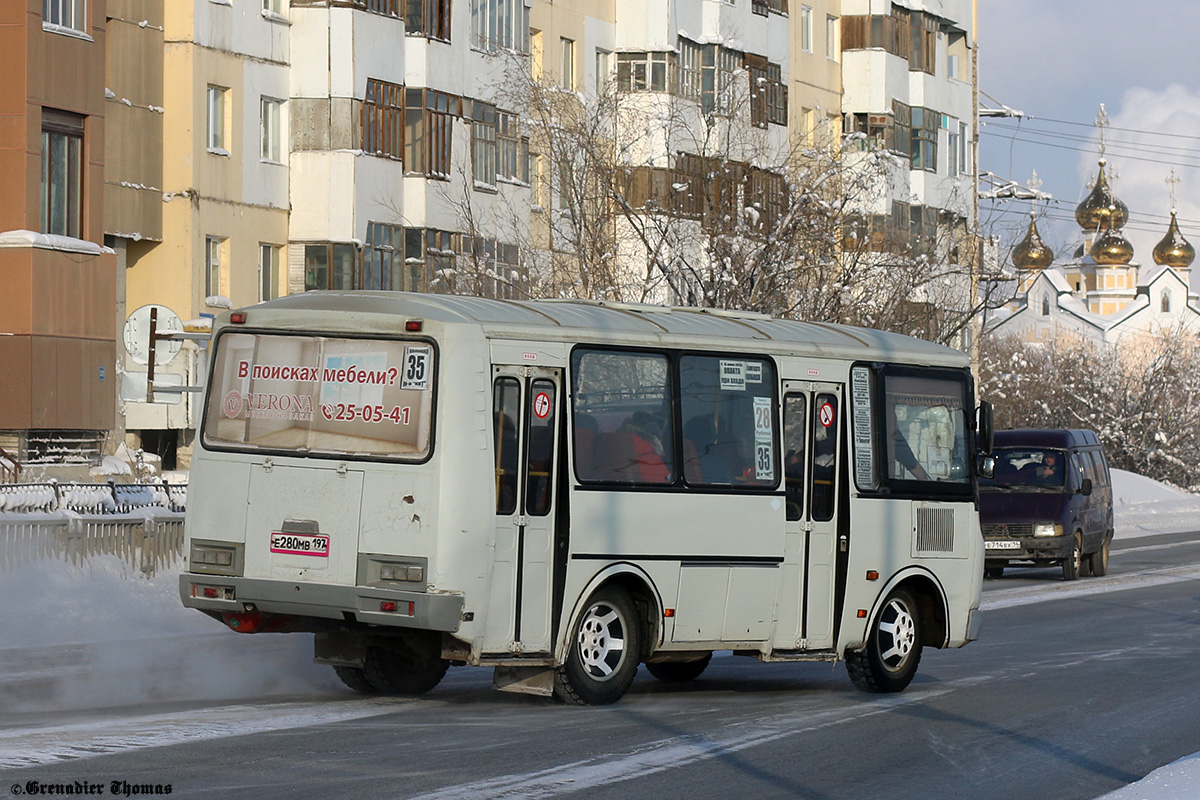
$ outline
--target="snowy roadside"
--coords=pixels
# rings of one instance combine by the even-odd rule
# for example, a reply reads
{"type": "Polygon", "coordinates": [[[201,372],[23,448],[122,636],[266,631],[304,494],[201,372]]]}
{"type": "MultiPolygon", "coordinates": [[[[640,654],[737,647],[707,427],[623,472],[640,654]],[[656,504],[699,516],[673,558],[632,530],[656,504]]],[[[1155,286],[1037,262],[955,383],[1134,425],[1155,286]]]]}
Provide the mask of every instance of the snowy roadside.
{"type": "MultiPolygon", "coordinates": [[[[1200,531],[1200,497],[1159,483],[1148,478],[1120,470],[1113,470],[1115,527],[1117,537],[1122,539],[1176,532],[1200,531]]],[[[1096,800],[1195,800],[1200,789],[1200,752],[1180,759],[1153,772],[1137,782],[1104,795],[1096,800]]]]}

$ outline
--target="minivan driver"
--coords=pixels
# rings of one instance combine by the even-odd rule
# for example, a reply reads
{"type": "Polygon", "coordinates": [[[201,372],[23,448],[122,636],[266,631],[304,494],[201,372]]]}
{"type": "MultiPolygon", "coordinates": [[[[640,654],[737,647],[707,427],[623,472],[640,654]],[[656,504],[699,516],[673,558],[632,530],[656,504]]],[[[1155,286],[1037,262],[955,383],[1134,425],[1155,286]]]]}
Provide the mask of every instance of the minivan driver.
{"type": "Polygon", "coordinates": [[[1033,483],[1041,485],[1062,485],[1062,480],[1061,466],[1057,462],[1057,455],[1053,453],[1046,453],[1041,464],[1036,468],[1033,483]]]}

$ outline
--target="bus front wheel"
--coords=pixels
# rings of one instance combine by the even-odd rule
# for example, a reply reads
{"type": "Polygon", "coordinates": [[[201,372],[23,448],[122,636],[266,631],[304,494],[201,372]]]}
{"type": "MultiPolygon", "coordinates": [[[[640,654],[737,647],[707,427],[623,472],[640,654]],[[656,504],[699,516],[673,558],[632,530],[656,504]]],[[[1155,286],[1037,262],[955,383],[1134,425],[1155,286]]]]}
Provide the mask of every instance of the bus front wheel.
{"type": "Polygon", "coordinates": [[[601,705],[615,702],[625,693],[633,681],[639,663],[640,641],[635,608],[627,593],[617,588],[607,587],[600,590],[589,599],[572,632],[572,639],[566,662],[556,670],[554,694],[562,702],[578,705],[601,705]]]}
{"type": "Polygon", "coordinates": [[[886,599],[879,613],[870,625],[866,647],[861,650],[846,652],[847,671],[854,684],[862,690],[877,693],[899,692],[909,684],[916,673],[922,651],[921,624],[917,603],[906,589],[896,589],[886,599]]]}

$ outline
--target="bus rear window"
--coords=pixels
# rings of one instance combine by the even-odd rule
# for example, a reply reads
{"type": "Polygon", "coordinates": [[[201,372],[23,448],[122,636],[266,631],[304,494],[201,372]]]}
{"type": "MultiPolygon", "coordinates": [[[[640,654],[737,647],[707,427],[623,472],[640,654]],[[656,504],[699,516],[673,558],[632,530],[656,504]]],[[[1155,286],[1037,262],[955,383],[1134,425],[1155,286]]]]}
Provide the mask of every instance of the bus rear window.
{"type": "Polygon", "coordinates": [[[217,339],[212,381],[204,417],[203,442],[206,447],[218,449],[293,451],[315,455],[379,457],[421,461],[429,455],[432,421],[435,350],[429,342],[362,339],[254,333],[225,333],[217,339]]]}

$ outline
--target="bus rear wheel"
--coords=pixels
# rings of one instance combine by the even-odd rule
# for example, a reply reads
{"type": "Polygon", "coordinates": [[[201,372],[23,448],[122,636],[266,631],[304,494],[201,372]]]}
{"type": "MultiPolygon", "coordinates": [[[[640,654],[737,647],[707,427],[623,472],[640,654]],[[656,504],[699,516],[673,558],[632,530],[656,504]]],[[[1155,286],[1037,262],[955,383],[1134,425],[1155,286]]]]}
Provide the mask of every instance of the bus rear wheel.
{"type": "Polygon", "coordinates": [[[341,666],[335,666],[334,671],[337,676],[346,686],[355,691],[364,694],[376,694],[380,692],[367,677],[364,669],[359,667],[341,666]]]}
{"type": "Polygon", "coordinates": [[[440,650],[423,645],[427,643],[404,641],[386,647],[375,645],[367,647],[363,669],[364,676],[378,693],[394,695],[417,695],[426,693],[438,685],[448,670],[449,662],[440,657],[440,650]]]}
{"type": "Polygon", "coordinates": [[[712,654],[710,653],[701,659],[684,662],[667,662],[647,663],[646,666],[649,673],[657,679],[667,682],[684,682],[693,680],[699,677],[705,670],[712,658],[712,654]]]}
{"type": "Polygon", "coordinates": [[[902,691],[911,681],[917,670],[922,652],[921,623],[917,603],[906,589],[896,589],[888,596],[869,629],[866,647],[861,650],[846,652],[847,671],[853,683],[862,690],[875,693],[889,693],[902,691]]]}
{"type": "Polygon", "coordinates": [[[554,695],[565,703],[579,705],[602,705],[614,702],[623,696],[633,681],[639,663],[640,637],[634,604],[624,590],[606,587],[598,591],[589,599],[572,632],[572,639],[566,662],[555,671],[554,695]]]}

